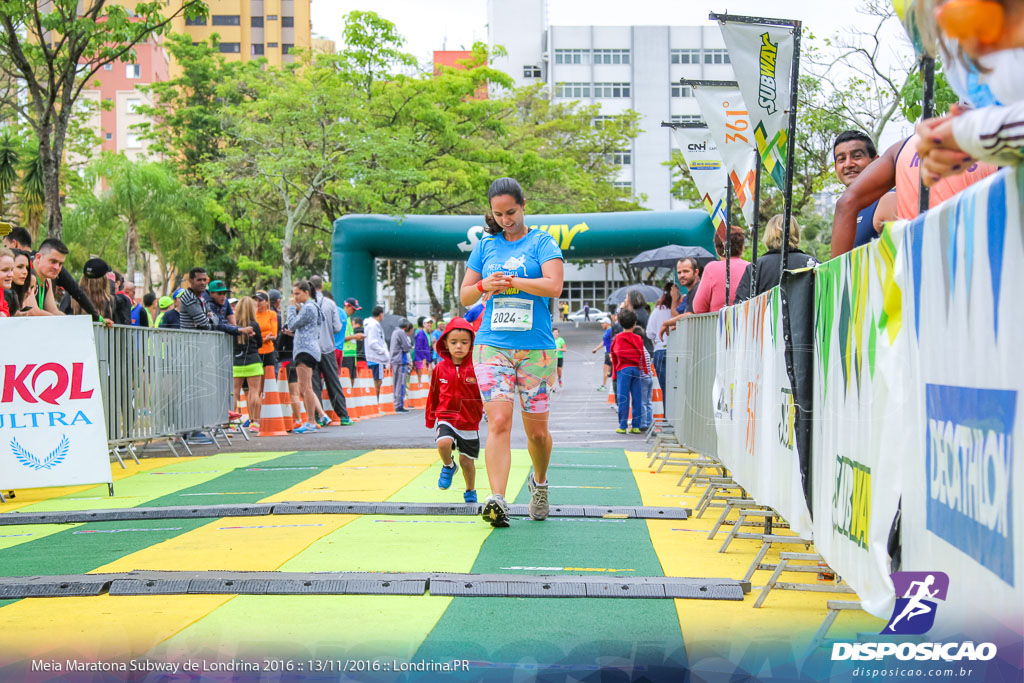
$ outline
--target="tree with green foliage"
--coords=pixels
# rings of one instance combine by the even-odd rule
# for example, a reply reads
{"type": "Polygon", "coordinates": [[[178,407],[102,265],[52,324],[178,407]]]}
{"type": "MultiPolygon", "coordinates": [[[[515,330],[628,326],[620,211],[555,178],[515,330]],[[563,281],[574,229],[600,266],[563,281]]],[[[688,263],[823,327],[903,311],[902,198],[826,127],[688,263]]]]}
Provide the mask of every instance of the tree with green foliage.
{"type": "Polygon", "coordinates": [[[173,18],[180,15],[190,18],[205,16],[208,8],[202,0],[181,0],[177,9],[165,14],[166,3],[156,0],[135,3],[133,9],[105,0],[49,0],[43,3],[32,0],[0,0],[0,104],[31,126],[38,142],[38,157],[42,175],[46,229],[48,237],[61,237],[63,228],[61,201],[61,171],[69,125],[81,95],[104,66],[118,60],[131,61],[136,45],[165,32],[173,18]]]}
{"type": "Polygon", "coordinates": [[[197,246],[199,234],[209,229],[212,216],[202,197],[188,190],[166,164],[141,160],[132,161],[120,154],[105,153],[88,167],[86,174],[86,190],[74,196],[74,207],[68,217],[69,231],[78,241],[111,258],[112,263],[123,264],[126,279],[132,280],[139,267],[143,251],[156,254],[164,273],[163,282],[166,288],[173,268],[189,268],[197,246]],[[105,188],[97,195],[90,189],[99,185],[105,188]]]}

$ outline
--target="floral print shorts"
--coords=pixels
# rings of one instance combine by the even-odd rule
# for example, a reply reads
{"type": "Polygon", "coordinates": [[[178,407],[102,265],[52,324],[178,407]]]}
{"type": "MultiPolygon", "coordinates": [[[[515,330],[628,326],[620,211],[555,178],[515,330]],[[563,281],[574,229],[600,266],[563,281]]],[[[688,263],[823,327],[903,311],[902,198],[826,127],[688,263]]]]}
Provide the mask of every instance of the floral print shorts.
{"type": "Polygon", "coordinates": [[[524,413],[545,413],[549,411],[549,387],[554,384],[557,361],[555,350],[524,350],[504,349],[486,345],[475,345],[473,353],[474,368],[483,402],[500,401],[514,402],[517,389],[524,413]]]}

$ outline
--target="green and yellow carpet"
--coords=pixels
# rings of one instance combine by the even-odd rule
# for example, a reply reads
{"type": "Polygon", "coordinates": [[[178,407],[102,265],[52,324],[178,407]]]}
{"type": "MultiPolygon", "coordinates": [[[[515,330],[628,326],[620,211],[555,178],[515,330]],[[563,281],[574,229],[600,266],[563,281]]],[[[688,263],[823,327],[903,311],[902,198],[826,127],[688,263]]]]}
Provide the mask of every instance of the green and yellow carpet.
{"type": "MultiPolygon", "coordinates": [[[[588,671],[621,669],[625,680],[711,666],[720,661],[742,662],[756,644],[783,650],[788,658],[806,644],[825,616],[828,594],[777,591],[757,610],[751,606],[768,573],[754,575],[755,590],[743,601],[651,599],[505,598],[377,595],[360,596],[184,595],[65,597],[0,600],[0,680],[49,680],[45,673],[29,673],[32,661],[245,661],[342,662],[347,659],[394,662],[469,660],[473,668],[462,678],[528,679],[539,672],[570,672],[579,681],[588,671]]],[[[9,577],[159,570],[440,572],[741,578],[760,543],[737,539],[726,554],[717,553],[724,531],[715,541],[705,538],[718,513],[712,509],[703,519],[658,520],[563,517],[540,522],[516,518],[509,529],[493,529],[476,517],[309,514],[205,519],[156,519],[66,524],[0,526],[0,575],[9,577]]],[[[106,486],[18,491],[16,498],[0,506],[0,514],[28,512],[293,501],[463,502],[461,472],[449,492],[436,489],[439,463],[435,451],[411,449],[288,453],[229,453],[203,458],[153,458],[115,471],[115,497],[107,497],[106,486]]],[[[557,449],[549,476],[553,504],[696,506],[698,495],[676,487],[679,471],[649,472],[645,454],[613,449],[557,449]]],[[[528,455],[516,451],[507,496],[513,502],[527,503],[528,455]]],[[[862,614],[842,616],[829,635],[838,638],[880,629],[880,621],[862,614]]],[[[477,488],[482,502],[489,493],[481,457],[477,488]]],[[[340,674],[321,669],[322,680],[337,680],[340,674]]]]}

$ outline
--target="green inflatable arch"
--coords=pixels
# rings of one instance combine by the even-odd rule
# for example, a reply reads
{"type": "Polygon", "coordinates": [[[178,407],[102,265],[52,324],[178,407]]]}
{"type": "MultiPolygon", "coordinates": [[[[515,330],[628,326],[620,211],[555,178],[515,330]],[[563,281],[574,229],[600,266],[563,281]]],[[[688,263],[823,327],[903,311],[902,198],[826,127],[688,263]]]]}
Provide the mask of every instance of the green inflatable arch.
{"type": "MultiPolygon", "coordinates": [[[[412,215],[401,217],[378,215],[352,214],[335,220],[332,250],[332,271],[333,291],[339,296],[357,298],[363,306],[372,308],[376,303],[376,277],[375,258],[464,261],[483,233],[482,216],[434,216],[412,215]]],[[[527,226],[548,232],[557,240],[566,259],[594,260],[631,257],[643,251],[670,244],[704,247],[713,253],[713,227],[708,215],[703,209],[665,212],[626,212],[546,215],[526,215],[527,226]]]]}

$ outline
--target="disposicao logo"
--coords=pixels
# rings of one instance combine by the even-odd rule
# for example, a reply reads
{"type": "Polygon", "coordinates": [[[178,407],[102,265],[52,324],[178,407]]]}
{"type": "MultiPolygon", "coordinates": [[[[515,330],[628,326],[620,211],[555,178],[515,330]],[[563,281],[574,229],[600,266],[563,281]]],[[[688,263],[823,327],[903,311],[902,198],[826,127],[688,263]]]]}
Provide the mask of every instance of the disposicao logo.
{"type": "MultiPolygon", "coordinates": [[[[891,616],[881,635],[922,635],[932,628],[938,607],[937,601],[946,599],[949,586],[949,576],[939,571],[924,572],[896,572],[891,575],[897,599],[891,616]]],[[[906,642],[833,643],[831,660],[880,660],[888,656],[894,656],[900,660],[987,661],[995,657],[997,649],[993,643],[953,642],[906,642]]]]}

